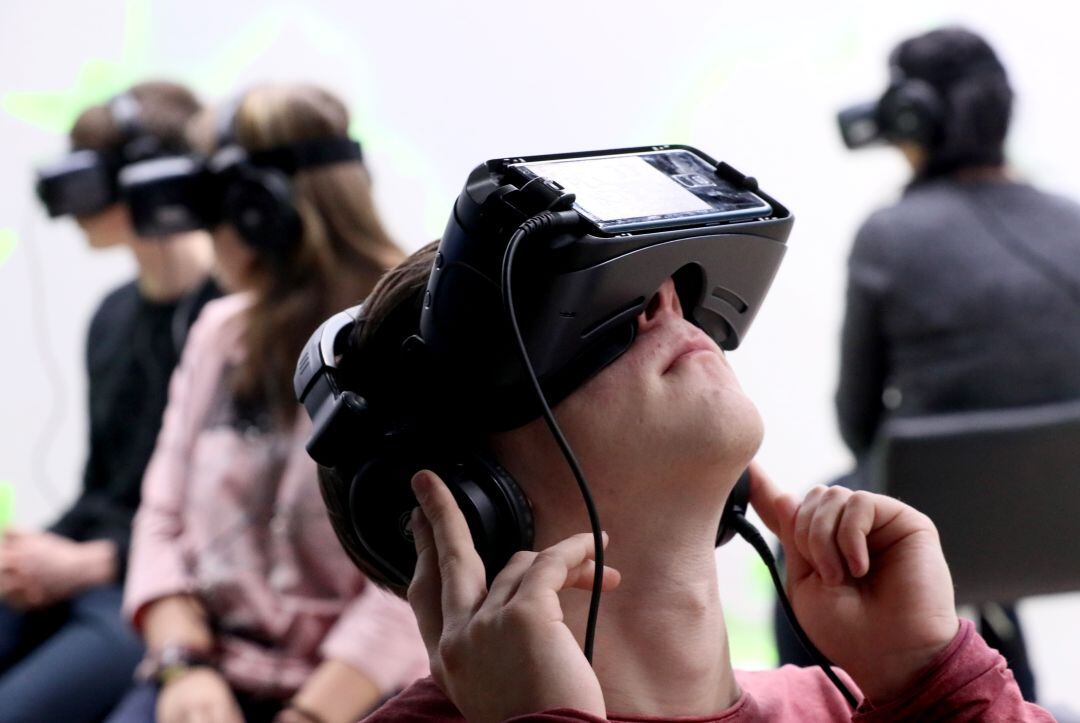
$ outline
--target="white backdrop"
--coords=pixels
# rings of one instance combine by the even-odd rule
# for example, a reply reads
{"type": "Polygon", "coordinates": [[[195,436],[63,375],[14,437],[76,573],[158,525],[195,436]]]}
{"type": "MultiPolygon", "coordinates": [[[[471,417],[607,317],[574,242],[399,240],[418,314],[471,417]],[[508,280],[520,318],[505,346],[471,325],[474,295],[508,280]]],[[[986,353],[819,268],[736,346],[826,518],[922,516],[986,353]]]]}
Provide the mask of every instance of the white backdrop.
{"type": "MultiPolygon", "coordinates": [[[[731,359],[766,420],[767,436],[760,458],[782,484],[794,490],[825,481],[851,464],[837,434],[832,406],[846,254],[855,229],[867,212],[893,198],[906,176],[900,158],[884,150],[851,156],[842,149],[832,120],[837,106],[881,91],[887,51],[904,35],[958,21],[986,34],[1004,56],[1019,94],[1011,150],[1016,169],[1041,185],[1080,197],[1080,174],[1072,169],[1080,147],[1075,128],[1080,102],[1072,84],[1080,53],[1075,41],[1076,11],[1044,0],[1007,4],[918,0],[896,4],[683,0],[633,5],[623,0],[511,2],[230,2],[151,0],[73,3],[56,0],[7,0],[0,7],[0,150],[0,339],[4,373],[0,383],[0,482],[15,490],[15,520],[24,526],[45,523],[75,493],[85,450],[83,345],[86,325],[98,298],[133,272],[125,252],[91,253],[70,222],[49,223],[33,201],[30,184],[32,166],[63,151],[64,131],[78,107],[147,75],[190,81],[211,101],[259,80],[314,79],[347,97],[377,185],[378,200],[391,230],[409,250],[437,237],[466,173],[479,161],[500,156],[661,143],[690,143],[750,174],[794,210],[797,220],[786,261],[750,336],[731,359]]],[[[1075,675],[1080,597],[1028,601],[1023,608],[1046,700],[1080,707],[1075,675]]],[[[721,554],[738,658],[749,665],[769,663],[769,653],[761,646],[767,612],[759,572],[752,572],[747,551],[733,548],[721,554]]]]}

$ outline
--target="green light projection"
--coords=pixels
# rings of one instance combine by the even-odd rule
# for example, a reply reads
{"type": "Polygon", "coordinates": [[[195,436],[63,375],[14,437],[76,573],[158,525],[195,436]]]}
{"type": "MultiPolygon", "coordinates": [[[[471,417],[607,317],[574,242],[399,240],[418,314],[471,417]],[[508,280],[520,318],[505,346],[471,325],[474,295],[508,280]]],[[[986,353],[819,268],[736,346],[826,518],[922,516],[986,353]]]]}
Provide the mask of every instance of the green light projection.
{"type": "Polygon", "coordinates": [[[15,498],[15,488],[12,483],[4,481],[0,481],[0,534],[2,534],[14,518],[15,498]]]}
{"type": "Polygon", "coordinates": [[[0,268],[3,267],[18,245],[18,237],[14,230],[9,228],[4,228],[0,230],[0,268]]]}
{"type": "Polygon", "coordinates": [[[347,98],[359,105],[352,110],[351,134],[360,138],[375,154],[386,158],[395,171],[409,179],[421,195],[425,230],[431,239],[440,234],[454,195],[438,185],[435,167],[410,140],[379,120],[374,67],[354,38],[348,36],[342,24],[299,3],[276,4],[259,11],[204,60],[175,69],[152,54],[154,27],[150,0],[126,0],[120,59],[89,58],[76,71],[74,84],[62,90],[11,91],[0,95],[0,111],[52,134],[66,134],[83,108],[102,102],[145,77],[162,73],[179,76],[201,92],[220,99],[235,91],[244,75],[277,45],[285,33],[300,34],[311,56],[326,56],[347,67],[352,86],[343,89],[347,98]]]}
{"type": "Polygon", "coordinates": [[[84,62],[77,71],[74,83],[66,89],[41,91],[9,91],[0,96],[0,110],[15,118],[55,134],[63,134],[68,131],[80,112],[86,107],[103,101],[132,84],[147,71],[150,46],[150,0],[128,0],[125,6],[123,40],[120,60],[93,58],[84,62]]]}

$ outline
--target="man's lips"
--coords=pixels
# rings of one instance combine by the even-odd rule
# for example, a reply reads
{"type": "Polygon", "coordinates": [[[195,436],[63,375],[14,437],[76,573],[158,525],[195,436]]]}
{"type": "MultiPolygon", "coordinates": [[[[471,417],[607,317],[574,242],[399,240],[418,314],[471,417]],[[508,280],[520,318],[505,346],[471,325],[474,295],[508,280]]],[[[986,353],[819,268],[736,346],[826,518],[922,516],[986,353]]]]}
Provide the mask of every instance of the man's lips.
{"type": "Polygon", "coordinates": [[[708,337],[703,334],[696,334],[675,345],[673,355],[669,357],[662,374],[667,374],[680,360],[689,355],[699,352],[705,352],[720,353],[717,347],[708,337]]]}

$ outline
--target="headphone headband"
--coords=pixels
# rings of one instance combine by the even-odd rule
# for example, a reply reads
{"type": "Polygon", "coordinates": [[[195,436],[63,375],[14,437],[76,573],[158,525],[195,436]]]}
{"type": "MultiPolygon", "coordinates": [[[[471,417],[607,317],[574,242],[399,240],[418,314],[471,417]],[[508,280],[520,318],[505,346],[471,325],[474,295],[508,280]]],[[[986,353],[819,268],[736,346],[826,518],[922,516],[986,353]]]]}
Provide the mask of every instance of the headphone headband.
{"type": "Polygon", "coordinates": [[[350,161],[362,161],[363,155],[359,143],[349,138],[335,136],[308,140],[264,150],[248,152],[248,161],[257,166],[270,166],[290,175],[304,169],[350,161]]]}

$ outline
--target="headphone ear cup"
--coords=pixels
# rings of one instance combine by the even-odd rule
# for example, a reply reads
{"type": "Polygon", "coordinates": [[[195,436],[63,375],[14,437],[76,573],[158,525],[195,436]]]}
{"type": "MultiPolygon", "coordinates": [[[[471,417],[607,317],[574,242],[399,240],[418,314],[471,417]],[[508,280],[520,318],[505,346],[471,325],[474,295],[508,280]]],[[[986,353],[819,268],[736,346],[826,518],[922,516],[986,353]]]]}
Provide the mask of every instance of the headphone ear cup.
{"type": "Polygon", "coordinates": [[[261,251],[281,252],[297,242],[302,232],[302,224],[298,213],[292,202],[291,184],[287,176],[277,169],[244,167],[236,170],[236,175],[228,185],[224,200],[224,219],[235,227],[242,238],[251,246],[261,251]]]}
{"type": "Polygon", "coordinates": [[[406,590],[415,570],[416,560],[415,546],[409,524],[412,511],[418,504],[411,491],[411,477],[421,469],[430,469],[436,472],[448,487],[466,520],[476,549],[484,564],[489,585],[515,552],[532,548],[534,533],[533,513],[527,498],[511,476],[487,455],[475,454],[456,461],[428,461],[418,465],[418,454],[402,451],[397,454],[380,456],[367,461],[353,478],[349,491],[349,506],[354,535],[338,536],[348,546],[351,558],[363,560],[362,569],[378,582],[401,593],[406,590]]]}
{"type": "Polygon", "coordinates": [[[730,493],[724,509],[716,537],[715,546],[719,547],[731,540],[736,533],[736,529],[732,522],[736,516],[745,516],[750,508],[750,473],[748,468],[741,475],[730,493]]]}
{"type": "Polygon", "coordinates": [[[926,148],[930,148],[937,144],[943,132],[944,114],[944,103],[938,91],[930,84],[919,79],[909,78],[895,85],[888,90],[879,105],[879,123],[890,140],[904,140],[916,142],[926,148]]]}
{"type": "Polygon", "coordinates": [[[484,559],[489,585],[516,552],[533,548],[535,537],[535,523],[531,504],[524,492],[510,474],[489,454],[482,453],[474,456],[469,466],[477,470],[473,478],[490,500],[495,500],[495,520],[481,555],[484,559]]]}

